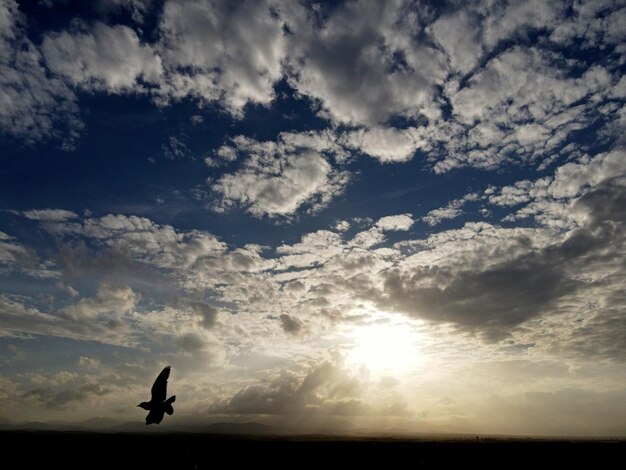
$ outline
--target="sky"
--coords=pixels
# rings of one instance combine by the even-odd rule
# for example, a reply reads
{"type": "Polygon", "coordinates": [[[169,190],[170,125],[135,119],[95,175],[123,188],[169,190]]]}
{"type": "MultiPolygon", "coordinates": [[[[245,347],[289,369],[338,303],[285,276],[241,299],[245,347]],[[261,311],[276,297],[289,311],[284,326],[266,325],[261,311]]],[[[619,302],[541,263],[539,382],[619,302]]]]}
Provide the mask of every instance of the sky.
{"type": "Polygon", "coordinates": [[[626,77],[626,1],[348,1],[344,2],[188,0],[0,0],[0,397],[4,403],[0,418],[15,421],[78,421],[97,416],[142,423],[145,413],[135,405],[149,398],[149,386],[164,365],[172,364],[169,393],[176,394],[175,414],[162,423],[253,421],[307,431],[444,432],[550,435],[626,435],[626,232],[626,77]]]}

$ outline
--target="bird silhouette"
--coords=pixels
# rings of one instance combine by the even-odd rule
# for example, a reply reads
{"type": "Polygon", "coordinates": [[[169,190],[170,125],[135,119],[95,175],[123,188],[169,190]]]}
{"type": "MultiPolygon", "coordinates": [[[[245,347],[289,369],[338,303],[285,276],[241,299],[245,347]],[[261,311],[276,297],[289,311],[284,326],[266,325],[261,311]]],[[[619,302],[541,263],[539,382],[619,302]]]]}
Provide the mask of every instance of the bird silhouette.
{"type": "Polygon", "coordinates": [[[163,419],[165,413],[172,415],[174,411],[172,404],[177,397],[174,395],[167,399],[167,382],[170,374],[171,366],[167,365],[160,373],[153,384],[151,391],[151,400],[148,402],[143,402],[138,405],[137,406],[149,411],[149,412],[146,418],[146,425],[154,423],[159,424],[163,419]]]}

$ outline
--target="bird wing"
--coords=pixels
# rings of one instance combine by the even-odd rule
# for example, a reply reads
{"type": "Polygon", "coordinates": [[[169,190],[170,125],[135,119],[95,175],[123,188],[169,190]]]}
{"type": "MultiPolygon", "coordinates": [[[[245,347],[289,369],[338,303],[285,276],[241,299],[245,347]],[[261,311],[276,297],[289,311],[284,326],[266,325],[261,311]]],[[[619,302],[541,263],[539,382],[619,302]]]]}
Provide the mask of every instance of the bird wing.
{"type": "Polygon", "coordinates": [[[154,402],[161,403],[165,401],[167,393],[167,381],[169,377],[170,373],[171,366],[167,365],[161,372],[156,379],[152,387],[151,392],[151,401],[154,402]]]}

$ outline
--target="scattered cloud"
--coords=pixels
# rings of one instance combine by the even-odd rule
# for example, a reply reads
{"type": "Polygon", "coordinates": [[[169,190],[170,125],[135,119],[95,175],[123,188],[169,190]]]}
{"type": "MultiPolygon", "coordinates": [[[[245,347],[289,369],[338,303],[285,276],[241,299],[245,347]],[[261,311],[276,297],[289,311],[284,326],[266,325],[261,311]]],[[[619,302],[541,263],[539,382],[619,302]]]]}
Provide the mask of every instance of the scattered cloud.
{"type": "Polygon", "coordinates": [[[376,227],[383,231],[406,231],[410,229],[414,222],[410,214],[399,214],[401,215],[386,216],[379,219],[376,224],[376,227]]]}
{"type": "Polygon", "coordinates": [[[129,27],[123,25],[109,26],[98,21],[88,31],[79,31],[72,33],[65,31],[50,34],[45,37],[42,44],[42,51],[49,69],[64,78],[73,85],[77,85],[88,91],[104,91],[110,93],[143,92],[142,83],[154,85],[160,81],[163,72],[160,57],[154,53],[151,47],[141,44],[137,34],[129,27]]]}
{"type": "Polygon", "coordinates": [[[41,209],[35,210],[24,211],[23,214],[28,219],[40,221],[61,222],[66,220],[78,218],[77,214],[71,211],[60,209],[41,209]]]}
{"type": "Polygon", "coordinates": [[[241,117],[246,103],[268,105],[274,98],[274,85],[282,76],[281,63],[286,53],[286,46],[281,19],[275,14],[271,2],[259,1],[244,1],[235,5],[225,1],[210,2],[201,0],[187,1],[173,0],[165,3],[159,26],[161,40],[158,46],[167,76],[160,92],[160,99],[166,101],[193,97],[206,102],[218,102],[234,115],[241,117]]]}
{"type": "Polygon", "coordinates": [[[72,149],[82,129],[83,125],[79,117],[77,98],[69,86],[57,77],[51,77],[42,65],[42,56],[35,44],[28,39],[25,28],[26,20],[19,10],[16,1],[6,0],[0,6],[0,91],[0,131],[14,137],[20,142],[30,145],[47,140],[54,140],[67,149],[72,149]]]}
{"type": "Polygon", "coordinates": [[[285,314],[281,314],[279,318],[284,332],[290,335],[297,335],[303,330],[303,325],[302,321],[295,317],[285,314]]]}
{"type": "Polygon", "coordinates": [[[427,215],[421,218],[430,226],[434,226],[438,224],[443,220],[456,218],[462,214],[462,207],[468,202],[479,200],[479,196],[475,193],[469,193],[461,198],[453,200],[444,206],[440,208],[429,211],[427,215]]]}
{"type": "Polygon", "coordinates": [[[221,196],[214,208],[218,210],[225,210],[239,204],[254,216],[285,217],[291,216],[303,205],[307,206],[309,211],[314,211],[328,204],[331,199],[342,192],[349,179],[348,172],[335,169],[318,151],[308,149],[292,150],[290,146],[268,142],[262,143],[243,138],[236,140],[237,150],[248,153],[248,157],[237,171],[226,174],[212,184],[211,189],[221,196]]]}

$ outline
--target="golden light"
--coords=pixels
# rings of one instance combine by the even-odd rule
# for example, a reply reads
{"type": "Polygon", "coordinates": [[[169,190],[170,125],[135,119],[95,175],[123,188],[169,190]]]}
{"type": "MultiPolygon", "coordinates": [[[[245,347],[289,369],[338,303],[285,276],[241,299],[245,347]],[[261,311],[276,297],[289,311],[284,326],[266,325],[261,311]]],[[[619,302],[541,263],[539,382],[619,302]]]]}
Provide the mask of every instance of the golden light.
{"type": "Polygon", "coordinates": [[[419,333],[413,329],[408,323],[372,323],[354,329],[350,335],[353,346],[347,356],[349,361],[356,365],[365,365],[372,373],[381,374],[386,373],[399,374],[420,364],[417,346],[419,339],[419,333]]]}

